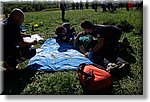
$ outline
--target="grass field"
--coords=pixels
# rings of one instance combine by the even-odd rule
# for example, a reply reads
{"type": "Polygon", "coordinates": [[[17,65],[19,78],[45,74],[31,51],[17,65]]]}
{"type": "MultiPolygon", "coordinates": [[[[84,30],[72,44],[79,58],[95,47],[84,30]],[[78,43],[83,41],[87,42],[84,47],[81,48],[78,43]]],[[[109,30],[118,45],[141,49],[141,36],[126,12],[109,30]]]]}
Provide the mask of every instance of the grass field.
{"type": "MultiPolygon", "coordinates": [[[[90,10],[79,10],[71,11],[73,10],[66,11],[66,13],[65,17],[75,28],[77,32],[81,31],[80,24],[81,21],[86,20],[90,20],[94,23],[99,24],[112,24],[121,27],[124,34],[121,38],[121,40],[125,37],[127,37],[134,52],[135,53],[130,53],[131,57],[128,57],[127,61],[132,64],[131,65],[131,69],[129,74],[123,77],[116,78],[113,83],[112,91],[111,94],[114,95],[142,95],[143,93],[143,30],[143,16],[142,11],[132,10],[128,11],[124,10],[126,9],[120,10],[119,9],[113,13],[107,12],[104,13],[100,11],[96,12],[93,10],[88,9],[90,10]]],[[[34,71],[30,71],[24,67],[29,62],[27,61],[22,63],[19,66],[20,71],[10,74],[15,74],[15,76],[8,77],[4,80],[7,84],[5,86],[6,90],[5,94],[21,94],[26,95],[30,94],[31,95],[35,94],[42,95],[82,95],[83,91],[79,83],[78,77],[76,71],[70,71],[54,72],[34,71]]],[[[28,34],[40,34],[45,40],[55,35],[55,30],[56,26],[62,23],[60,16],[61,12],[59,11],[48,11],[42,12],[26,12],[25,15],[25,20],[23,25],[27,25],[29,26],[29,30],[28,34]],[[35,28],[35,32],[31,31],[32,25],[33,24],[40,24],[38,23],[43,22],[43,26],[41,26],[37,28],[35,28]]],[[[39,43],[36,47],[40,47],[41,43],[43,42],[39,43]]],[[[11,73],[7,72],[5,73],[9,74],[11,73]]]]}

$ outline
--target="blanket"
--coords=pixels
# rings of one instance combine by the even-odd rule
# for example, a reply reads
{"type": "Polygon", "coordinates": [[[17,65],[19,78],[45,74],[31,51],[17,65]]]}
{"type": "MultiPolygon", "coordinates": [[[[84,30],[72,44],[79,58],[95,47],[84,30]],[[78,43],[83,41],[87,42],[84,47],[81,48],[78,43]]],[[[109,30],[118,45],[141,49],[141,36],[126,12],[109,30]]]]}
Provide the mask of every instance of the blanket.
{"type": "Polygon", "coordinates": [[[93,63],[87,58],[85,58],[83,54],[76,50],[75,50],[73,46],[67,43],[65,43],[57,42],[56,39],[52,38],[48,38],[50,39],[47,39],[41,47],[42,48],[37,49],[37,54],[29,60],[28,67],[29,68],[33,70],[37,70],[50,71],[56,71],[73,70],[77,70],[78,66],[82,63],[91,64],[93,63]]]}

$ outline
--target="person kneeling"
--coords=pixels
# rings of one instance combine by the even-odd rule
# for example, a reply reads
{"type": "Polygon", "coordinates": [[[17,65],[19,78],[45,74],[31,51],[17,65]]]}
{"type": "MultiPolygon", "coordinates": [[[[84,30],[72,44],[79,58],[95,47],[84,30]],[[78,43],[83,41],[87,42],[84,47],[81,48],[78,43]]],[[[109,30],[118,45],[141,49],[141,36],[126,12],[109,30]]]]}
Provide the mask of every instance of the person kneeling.
{"type": "Polygon", "coordinates": [[[24,16],[23,11],[17,8],[16,8],[12,10],[7,20],[5,20],[2,24],[3,29],[4,27],[3,31],[4,29],[4,52],[3,57],[4,63],[3,65],[5,69],[6,67],[6,70],[13,69],[15,69],[17,65],[18,64],[26,59],[30,59],[32,57],[36,54],[36,49],[31,47],[32,45],[36,45],[37,43],[37,41],[35,40],[32,42],[25,42],[23,39],[23,37],[26,37],[30,35],[25,35],[21,33],[21,26],[24,20],[24,16]]]}
{"type": "Polygon", "coordinates": [[[71,27],[69,23],[64,23],[61,25],[57,26],[56,31],[56,36],[57,34],[56,40],[62,42],[66,42],[67,43],[68,42],[72,44],[74,40],[74,38],[76,34],[74,27],[71,27]]]}

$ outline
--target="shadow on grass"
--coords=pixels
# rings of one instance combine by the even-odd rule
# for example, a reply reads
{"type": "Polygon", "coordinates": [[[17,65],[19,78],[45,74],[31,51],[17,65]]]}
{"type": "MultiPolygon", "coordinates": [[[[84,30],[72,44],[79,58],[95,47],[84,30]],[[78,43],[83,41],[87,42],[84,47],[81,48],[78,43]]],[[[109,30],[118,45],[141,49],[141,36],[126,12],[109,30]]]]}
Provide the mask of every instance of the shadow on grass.
{"type": "MultiPolygon", "coordinates": [[[[125,42],[122,43],[121,41],[120,44],[121,50],[117,53],[119,57],[126,61],[128,64],[126,64],[126,66],[118,70],[118,68],[116,72],[115,70],[113,74],[112,72],[112,77],[113,85],[117,85],[117,87],[120,91],[122,89],[120,81],[121,80],[126,77],[133,77],[133,74],[131,68],[131,64],[132,64],[136,63],[136,59],[133,54],[135,54],[134,50],[133,50],[132,45],[131,47],[127,39],[125,40],[127,40],[125,44],[125,42]]],[[[115,93],[113,87],[110,94],[116,94],[116,91],[115,93]]]]}
{"type": "Polygon", "coordinates": [[[3,95],[17,95],[21,93],[27,85],[28,84],[32,82],[33,80],[33,76],[35,75],[36,71],[30,70],[27,68],[19,70],[4,71],[4,75],[3,73],[4,77],[3,76],[4,80],[4,84],[3,82],[4,86],[3,84],[4,88],[2,94],[3,95]]]}
{"type": "MultiPolygon", "coordinates": [[[[132,55],[136,53],[134,51],[132,47],[133,46],[128,45],[119,49],[123,49],[121,51],[117,51],[119,52],[117,53],[119,57],[120,57],[129,63],[132,64],[136,62],[136,58],[132,55]]],[[[122,46],[122,43],[119,44],[122,46]]]]}

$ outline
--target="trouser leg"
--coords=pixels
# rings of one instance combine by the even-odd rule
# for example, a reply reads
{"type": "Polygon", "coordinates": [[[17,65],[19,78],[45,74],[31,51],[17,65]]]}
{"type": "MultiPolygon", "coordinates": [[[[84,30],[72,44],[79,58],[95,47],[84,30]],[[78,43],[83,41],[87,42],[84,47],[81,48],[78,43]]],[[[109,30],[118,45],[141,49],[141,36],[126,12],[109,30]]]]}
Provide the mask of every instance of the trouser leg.
{"type": "Polygon", "coordinates": [[[16,67],[18,63],[16,60],[15,56],[11,56],[7,57],[7,58],[4,62],[4,67],[7,68],[16,68],[16,67]]]}
{"type": "Polygon", "coordinates": [[[8,51],[4,52],[4,67],[7,68],[16,68],[17,64],[18,64],[17,60],[20,56],[18,48],[15,49],[11,51],[8,51]]]}
{"type": "Polygon", "coordinates": [[[126,61],[119,57],[117,57],[116,61],[118,64],[118,62],[122,63],[126,63],[126,61]]]}
{"type": "Polygon", "coordinates": [[[62,10],[62,20],[64,20],[65,12],[65,10],[62,10]]]}
{"type": "Polygon", "coordinates": [[[106,68],[109,62],[110,63],[111,63],[108,59],[104,58],[103,61],[103,66],[106,68]]]}
{"type": "Polygon", "coordinates": [[[115,63],[116,61],[117,55],[113,46],[112,45],[108,46],[110,45],[106,45],[106,47],[105,45],[101,53],[104,57],[105,58],[111,62],[111,63],[115,63]]]}
{"type": "Polygon", "coordinates": [[[28,59],[33,58],[31,57],[35,56],[36,52],[36,49],[32,47],[20,47],[20,52],[22,57],[24,57],[28,59]]]}

